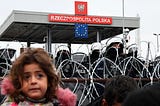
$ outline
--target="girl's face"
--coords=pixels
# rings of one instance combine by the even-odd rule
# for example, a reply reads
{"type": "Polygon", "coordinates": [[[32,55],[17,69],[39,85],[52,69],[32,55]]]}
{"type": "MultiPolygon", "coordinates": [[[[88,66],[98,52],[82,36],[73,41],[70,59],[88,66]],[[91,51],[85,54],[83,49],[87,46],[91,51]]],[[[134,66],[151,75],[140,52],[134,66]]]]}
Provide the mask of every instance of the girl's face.
{"type": "Polygon", "coordinates": [[[33,99],[39,99],[43,98],[47,90],[48,85],[47,76],[44,72],[39,66],[38,64],[34,63],[33,64],[29,64],[24,66],[24,76],[23,80],[22,91],[25,95],[26,96],[33,99]]]}

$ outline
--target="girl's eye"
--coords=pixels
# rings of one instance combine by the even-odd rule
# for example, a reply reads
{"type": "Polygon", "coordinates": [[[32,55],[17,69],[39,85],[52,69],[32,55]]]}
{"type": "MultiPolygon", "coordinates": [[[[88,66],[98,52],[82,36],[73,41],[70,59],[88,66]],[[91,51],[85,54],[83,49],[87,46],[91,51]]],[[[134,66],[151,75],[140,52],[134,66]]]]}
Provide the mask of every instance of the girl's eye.
{"type": "Polygon", "coordinates": [[[40,73],[38,73],[37,76],[38,79],[42,78],[43,76],[44,78],[44,75],[40,73]]]}
{"type": "Polygon", "coordinates": [[[24,79],[27,80],[30,78],[30,75],[24,75],[24,79]]]}

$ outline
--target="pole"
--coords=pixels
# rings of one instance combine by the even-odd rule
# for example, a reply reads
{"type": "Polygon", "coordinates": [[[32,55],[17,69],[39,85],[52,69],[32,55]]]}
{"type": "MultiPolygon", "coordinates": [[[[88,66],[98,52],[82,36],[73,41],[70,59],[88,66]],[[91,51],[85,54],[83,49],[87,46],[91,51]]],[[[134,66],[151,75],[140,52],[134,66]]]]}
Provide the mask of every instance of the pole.
{"type": "Polygon", "coordinates": [[[123,49],[125,55],[126,53],[126,37],[125,30],[123,29],[125,29],[124,16],[124,0],[122,0],[122,19],[123,17],[122,22],[122,27],[123,35],[123,39],[124,51],[123,49]]]}
{"type": "Polygon", "coordinates": [[[159,36],[160,34],[154,34],[156,33],[152,34],[155,35],[157,40],[157,54],[159,54],[159,36]]]}
{"type": "Polygon", "coordinates": [[[123,19],[122,22],[123,20],[122,25],[123,29],[122,27],[123,35],[124,37],[124,0],[122,0],[122,12],[123,19]]]}

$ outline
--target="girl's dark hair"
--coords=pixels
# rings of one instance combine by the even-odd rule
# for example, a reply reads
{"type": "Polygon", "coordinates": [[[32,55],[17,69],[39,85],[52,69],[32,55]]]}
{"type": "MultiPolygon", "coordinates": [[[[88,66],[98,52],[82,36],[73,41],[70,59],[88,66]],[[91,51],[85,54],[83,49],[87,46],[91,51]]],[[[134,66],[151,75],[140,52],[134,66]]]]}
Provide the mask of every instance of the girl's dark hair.
{"type": "Polygon", "coordinates": [[[52,65],[52,60],[49,55],[44,49],[40,48],[27,48],[15,61],[12,66],[10,73],[10,76],[12,80],[12,82],[15,88],[15,91],[11,94],[11,98],[15,99],[14,100],[22,94],[21,90],[23,77],[24,73],[24,66],[28,64],[37,63],[39,66],[44,72],[47,76],[48,80],[48,86],[47,91],[45,96],[47,101],[53,101],[53,98],[56,98],[55,92],[58,86],[59,82],[59,78],[56,74],[56,70],[53,64],[52,65]]]}

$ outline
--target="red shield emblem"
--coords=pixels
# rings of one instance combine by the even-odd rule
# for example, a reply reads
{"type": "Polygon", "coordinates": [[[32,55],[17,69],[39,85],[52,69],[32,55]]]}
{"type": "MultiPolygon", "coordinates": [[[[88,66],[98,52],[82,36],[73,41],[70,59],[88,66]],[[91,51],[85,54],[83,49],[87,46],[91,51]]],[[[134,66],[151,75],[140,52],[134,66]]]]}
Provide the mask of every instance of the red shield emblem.
{"type": "Polygon", "coordinates": [[[78,15],[87,15],[87,2],[85,2],[75,1],[75,14],[78,15]]]}

